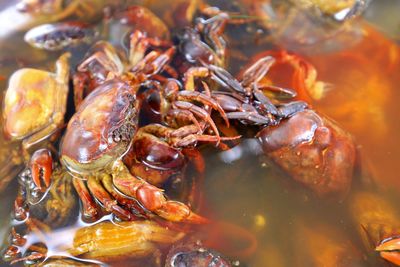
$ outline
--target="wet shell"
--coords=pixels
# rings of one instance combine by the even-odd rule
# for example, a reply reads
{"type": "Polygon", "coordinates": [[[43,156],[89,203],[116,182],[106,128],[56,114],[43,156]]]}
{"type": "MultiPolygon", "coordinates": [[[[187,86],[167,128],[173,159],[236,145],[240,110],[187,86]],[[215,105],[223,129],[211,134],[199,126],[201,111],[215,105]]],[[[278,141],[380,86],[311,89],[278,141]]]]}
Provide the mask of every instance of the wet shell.
{"type": "Polygon", "coordinates": [[[26,42],[35,47],[41,49],[52,51],[62,50],[62,49],[82,43],[87,43],[94,39],[96,35],[96,31],[88,26],[87,24],[79,22],[62,22],[64,23],[47,24],[41,25],[33,28],[26,33],[24,38],[26,42]]]}
{"type": "Polygon", "coordinates": [[[71,171],[80,173],[104,168],[109,163],[122,156],[129,148],[132,136],[136,133],[138,102],[135,97],[135,88],[118,79],[114,79],[106,82],[97,88],[87,96],[69,122],[61,147],[62,161],[67,168],[71,171]]]}

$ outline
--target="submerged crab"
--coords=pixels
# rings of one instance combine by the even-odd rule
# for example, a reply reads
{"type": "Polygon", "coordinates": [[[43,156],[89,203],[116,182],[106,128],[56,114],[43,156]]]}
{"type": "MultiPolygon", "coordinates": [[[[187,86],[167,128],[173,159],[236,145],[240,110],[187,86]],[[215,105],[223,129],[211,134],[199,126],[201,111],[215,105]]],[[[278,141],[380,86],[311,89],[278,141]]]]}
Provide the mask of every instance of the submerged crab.
{"type": "MultiPolygon", "coordinates": [[[[158,138],[163,138],[170,145],[177,147],[187,146],[197,141],[196,136],[203,139],[204,135],[198,135],[198,129],[190,130],[193,128],[175,129],[157,125],[149,125],[138,130],[138,113],[140,109],[140,102],[136,97],[137,93],[141,86],[153,82],[152,78],[164,68],[170,59],[173,47],[162,53],[153,50],[146,55],[142,41],[147,42],[148,38],[142,38],[139,32],[135,32],[132,36],[129,62],[125,67],[116,54],[105,52],[114,50],[109,45],[101,46],[107,50],[100,50],[82,63],[80,67],[86,66],[91,75],[98,75],[102,76],[96,81],[98,85],[83,101],[69,123],[61,147],[61,161],[69,171],[87,179],[87,185],[81,180],[75,179],[74,183],[83,202],[86,215],[93,217],[97,212],[91,200],[90,192],[103,204],[106,210],[112,212],[125,219],[133,219],[133,215],[129,208],[124,208],[120,206],[128,202],[123,194],[134,198],[147,210],[153,212],[166,219],[174,221],[205,222],[203,218],[191,212],[188,206],[179,202],[167,200],[162,190],[131,174],[121,159],[129,150],[135,137],[147,137],[142,133],[147,133],[158,138]],[[97,72],[93,68],[94,64],[100,64],[102,72],[97,72]],[[194,138],[189,143],[179,142],[189,136],[194,138]],[[111,187],[107,186],[112,178],[111,187]],[[120,192],[115,192],[114,185],[120,192]]],[[[212,137],[212,141],[219,141],[212,137]]]]}
{"type": "Polygon", "coordinates": [[[364,12],[371,0],[310,0],[288,1],[281,1],[261,0],[257,1],[241,0],[242,3],[248,7],[250,13],[260,18],[259,23],[269,31],[267,38],[268,41],[273,41],[286,48],[297,51],[304,51],[311,54],[317,51],[328,52],[350,44],[361,35],[361,31],[355,26],[356,20],[364,12]]]}
{"type": "MultiPolygon", "coordinates": [[[[201,220],[200,217],[190,212],[189,208],[184,204],[167,200],[161,190],[136,177],[132,176],[126,166],[122,163],[121,158],[128,150],[137,131],[137,121],[138,103],[135,98],[137,88],[117,80],[111,80],[98,88],[87,97],[69,123],[61,148],[62,162],[70,171],[78,173],[91,181],[96,172],[107,172],[111,174],[114,186],[123,193],[136,199],[147,209],[165,218],[178,221],[185,220],[201,220]]],[[[94,187],[88,184],[91,192],[108,210],[118,212],[120,216],[130,219],[132,217],[128,211],[123,210],[102,186],[94,187]]],[[[80,199],[89,198],[87,196],[80,199]]]]}
{"type": "Polygon", "coordinates": [[[25,31],[41,24],[48,23],[59,22],[66,19],[79,19],[79,21],[92,22],[99,18],[105,5],[112,3],[111,1],[95,0],[88,0],[84,1],[74,0],[22,0],[9,2],[14,4],[3,9],[0,17],[0,21],[3,26],[0,38],[7,39],[9,35],[12,35],[20,31],[25,31]]]}
{"type": "MultiPolygon", "coordinates": [[[[345,197],[349,191],[354,170],[356,155],[356,147],[351,136],[339,127],[335,122],[308,108],[307,102],[299,101],[289,101],[297,96],[296,91],[286,89],[271,85],[265,75],[274,69],[276,63],[281,64],[291,60],[289,56],[282,63],[282,58],[276,59],[270,56],[274,52],[266,52],[264,57],[259,58],[256,62],[242,72],[238,81],[230,73],[219,67],[212,65],[206,67],[193,68],[185,74],[195,74],[186,76],[186,84],[193,84],[194,77],[205,77],[209,76],[231,92],[225,92],[217,90],[211,93],[225,111],[228,119],[238,120],[245,125],[258,125],[262,127],[256,136],[259,140],[265,155],[278,165],[294,179],[310,188],[320,196],[332,195],[336,197],[345,197]],[[266,96],[272,94],[272,99],[266,96]]],[[[297,85],[302,85],[300,78],[315,80],[311,74],[303,74],[295,79],[297,85]]],[[[292,76],[297,76],[298,72],[296,70],[292,76]]]]}
{"type": "MultiPolygon", "coordinates": [[[[3,114],[4,122],[4,131],[6,136],[13,141],[18,141],[22,142],[22,149],[25,160],[28,161],[32,152],[36,149],[41,147],[63,127],[68,90],[69,68],[68,61],[70,54],[66,53],[59,58],[56,64],[56,73],[52,73],[47,71],[27,68],[21,69],[15,72],[9,79],[9,85],[5,95],[3,114]]],[[[31,160],[33,178],[37,186],[41,188],[41,175],[47,187],[50,182],[52,164],[51,153],[47,150],[41,150],[34,153],[31,160]]]]}
{"type": "Polygon", "coordinates": [[[101,1],[95,0],[86,1],[70,0],[21,0],[17,5],[17,9],[21,12],[28,13],[33,16],[47,16],[50,21],[56,21],[61,20],[74,15],[81,18],[88,17],[92,16],[101,5],[101,1]]]}

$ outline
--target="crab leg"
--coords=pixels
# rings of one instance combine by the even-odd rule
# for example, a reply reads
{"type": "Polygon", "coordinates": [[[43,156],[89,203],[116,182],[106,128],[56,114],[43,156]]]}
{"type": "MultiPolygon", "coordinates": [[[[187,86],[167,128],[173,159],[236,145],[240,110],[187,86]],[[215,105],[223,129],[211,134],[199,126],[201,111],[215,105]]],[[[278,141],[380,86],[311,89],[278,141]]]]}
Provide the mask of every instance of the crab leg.
{"type": "Polygon", "coordinates": [[[268,84],[264,84],[260,83],[262,84],[258,84],[257,88],[263,92],[266,95],[272,98],[273,99],[277,99],[281,100],[292,99],[296,97],[297,96],[297,92],[292,89],[280,87],[278,86],[268,84]]]}
{"type": "Polygon", "coordinates": [[[144,58],[145,51],[147,50],[148,43],[144,41],[146,38],[144,33],[140,31],[135,31],[135,32],[131,34],[130,43],[129,62],[134,66],[140,61],[144,58]]]}
{"type": "Polygon", "coordinates": [[[246,111],[240,111],[238,112],[231,112],[227,113],[228,118],[230,119],[234,119],[243,120],[249,122],[253,124],[260,125],[269,125],[274,123],[274,121],[270,118],[266,116],[263,116],[254,111],[253,113],[246,111]]]}
{"type": "Polygon", "coordinates": [[[185,72],[183,80],[184,80],[184,85],[185,91],[195,91],[195,78],[205,78],[209,76],[210,74],[208,68],[204,67],[191,67],[185,72]]]}
{"type": "Polygon", "coordinates": [[[145,58],[145,53],[149,46],[158,47],[168,47],[171,45],[170,42],[157,39],[148,37],[146,35],[144,32],[137,30],[132,33],[130,38],[130,42],[129,61],[132,66],[136,65],[145,58]]]}
{"type": "Polygon", "coordinates": [[[253,105],[247,104],[245,99],[236,98],[236,95],[229,95],[224,93],[218,92],[214,92],[213,96],[218,102],[226,112],[228,119],[242,120],[248,122],[252,124],[261,125],[268,125],[273,124],[274,120],[271,116],[265,116],[259,113],[253,105]]]}
{"type": "Polygon", "coordinates": [[[23,197],[24,192],[21,191],[23,190],[19,190],[18,194],[14,202],[14,216],[16,220],[21,221],[22,221],[28,218],[29,212],[29,211],[26,205],[26,200],[24,196],[23,197]]]}
{"type": "Polygon", "coordinates": [[[130,210],[135,216],[147,218],[149,217],[145,210],[140,205],[136,199],[130,198],[127,197],[115,190],[111,176],[107,174],[106,174],[101,177],[102,183],[107,192],[109,192],[115,199],[119,204],[124,206],[130,209],[130,210]]]}
{"type": "Polygon", "coordinates": [[[212,135],[207,135],[203,134],[203,135],[194,134],[190,134],[179,140],[175,142],[176,146],[181,147],[185,147],[193,145],[197,143],[198,142],[205,142],[209,143],[211,142],[216,143],[216,147],[218,147],[223,150],[226,148],[225,144],[222,144],[219,142],[224,141],[233,141],[238,139],[242,136],[226,137],[219,137],[212,135]]]}
{"type": "Polygon", "coordinates": [[[308,106],[306,102],[300,101],[295,101],[287,104],[283,105],[278,108],[280,115],[283,118],[287,118],[297,113],[298,112],[305,110],[307,107],[308,106]]]}
{"type": "Polygon", "coordinates": [[[244,93],[246,92],[241,83],[230,74],[229,72],[222,68],[214,65],[208,65],[207,67],[212,71],[211,74],[212,79],[222,86],[227,88],[240,93],[244,93]]]}
{"type": "Polygon", "coordinates": [[[25,261],[32,261],[41,260],[45,258],[46,258],[46,253],[38,252],[34,251],[36,252],[28,256],[19,258],[16,259],[11,261],[11,264],[14,264],[25,261]]]}
{"type": "Polygon", "coordinates": [[[207,122],[211,127],[215,134],[219,137],[219,132],[217,127],[212,119],[208,113],[203,109],[189,102],[181,101],[175,101],[173,105],[179,109],[186,110],[188,110],[199,117],[207,122]]]}
{"type": "Polygon", "coordinates": [[[256,88],[256,85],[254,85],[253,92],[256,99],[260,102],[263,107],[263,111],[264,110],[269,113],[270,113],[275,116],[279,116],[280,115],[278,110],[272,103],[269,98],[264,95],[260,90],[256,88]]]}
{"type": "Polygon", "coordinates": [[[154,75],[160,72],[161,72],[171,59],[175,53],[175,49],[176,48],[172,47],[162,53],[154,50],[150,52],[142,59],[132,68],[132,72],[139,73],[139,72],[143,72],[144,74],[149,76],[154,75]]]}
{"type": "Polygon", "coordinates": [[[89,177],[87,182],[88,188],[92,193],[97,200],[103,205],[106,210],[106,211],[111,212],[116,215],[126,220],[133,220],[134,218],[133,214],[119,206],[116,200],[112,198],[104,188],[101,183],[100,178],[96,177],[89,177]]]}
{"type": "Polygon", "coordinates": [[[214,99],[212,97],[200,92],[190,91],[184,90],[186,91],[180,91],[178,94],[178,100],[189,101],[197,101],[207,106],[211,106],[214,110],[218,111],[228,127],[229,127],[229,122],[228,120],[225,112],[218,102],[214,99]]]}
{"type": "Polygon", "coordinates": [[[168,123],[169,126],[177,125],[174,121],[174,120],[183,121],[188,121],[195,125],[198,129],[199,132],[203,131],[202,125],[199,122],[191,111],[175,108],[169,110],[165,119],[168,123]]]}
{"type": "Polygon", "coordinates": [[[158,137],[167,138],[169,144],[175,147],[186,147],[194,144],[197,142],[216,142],[218,145],[220,141],[231,141],[240,138],[240,136],[228,137],[223,137],[212,135],[198,134],[197,132],[198,130],[196,125],[188,125],[175,129],[169,128],[162,125],[156,124],[151,124],[141,128],[142,134],[148,134],[153,135],[158,137]]]}
{"type": "Polygon", "coordinates": [[[212,135],[200,134],[196,133],[195,125],[189,125],[178,128],[177,130],[167,129],[165,134],[170,138],[170,142],[173,146],[178,147],[186,147],[194,145],[198,142],[204,142],[209,143],[214,142],[219,149],[224,150],[228,149],[228,146],[219,142],[224,141],[233,141],[238,139],[242,136],[223,137],[212,135]]]}
{"type": "Polygon", "coordinates": [[[223,61],[225,55],[225,51],[226,45],[224,40],[222,37],[222,33],[224,32],[225,26],[230,16],[226,13],[222,12],[208,19],[199,19],[196,26],[199,30],[204,32],[204,36],[210,41],[212,46],[221,60],[222,62],[219,62],[220,65],[223,65],[223,61]]]}
{"type": "Polygon", "coordinates": [[[208,220],[192,212],[188,206],[180,202],[168,200],[167,199],[162,190],[150,184],[143,180],[137,178],[130,174],[130,173],[126,166],[120,161],[116,161],[112,167],[112,173],[114,186],[123,193],[136,199],[148,210],[155,213],[164,219],[175,222],[182,222],[198,224],[208,223],[208,220]]]}
{"type": "Polygon", "coordinates": [[[96,204],[87,188],[84,180],[77,178],[73,178],[73,183],[74,187],[82,202],[82,208],[84,217],[91,218],[96,218],[98,214],[96,204]]]}
{"type": "Polygon", "coordinates": [[[241,83],[244,87],[248,87],[252,84],[257,84],[258,86],[258,83],[268,72],[271,67],[275,62],[274,58],[270,56],[267,56],[262,58],[255,63],[249,68],[246,70],[242,76],[241,83]]]}
{"type": "MultiPolygon", "coordinates": [[[[226,115],[225,111],[217,101],[216,99],[213,99],[206,84],[204,82],[203,86],[205,86],[205,93],[196,91],[188,91],[190,90],[179,91],[180,87],[177,81],[171,79],[167,84],[162,92],[161,99],[165,98],[166,99],[165,103],[161,105],[163,110],[171,110],[170,103],[172,103],[173,109],[184,110],[190,111],[193,115],[189,115],[189,117],[193,117],[195,115],[200,118],[208,122],[218,136],[218,130],[210,116],[210,108],[211,108],[219,112],[220,115],[223,119],[229,128],[229,122],[226,115]],[[204,107],[197,106],[192,102],[197,102],[201,103],[204,107]]],[[[180,116],[182,119],[183,114],[175,112],[176,116],[180,116]]],[[[197,126],[198,123],[192,119],[192,120],[197,126]]]]}

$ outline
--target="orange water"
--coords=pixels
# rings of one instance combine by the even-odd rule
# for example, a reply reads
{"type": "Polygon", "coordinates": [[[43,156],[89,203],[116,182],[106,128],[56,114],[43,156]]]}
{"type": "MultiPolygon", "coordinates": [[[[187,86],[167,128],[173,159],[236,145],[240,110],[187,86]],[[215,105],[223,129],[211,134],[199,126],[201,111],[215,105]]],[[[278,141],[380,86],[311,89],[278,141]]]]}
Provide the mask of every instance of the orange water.
{"type": "MultiPolygon", "coordinates": [[[[380,266],[380,262],[365,260],[365,252],[353,224],[349,218],[347,199],[343,202],[328,201],[314,197],[311,193],[294,182],[286,175],[262,157],[255,139],[247,139],[231,151],[222,152],[207,148],[203,152],[206,156],[206,168],[203,213],[217,221],[236,225],[237,228],[226,226],[224,236],[219,242],[214,242],[215,246],[222,253],[239,262],[240,266],[305,267],[332,267],[338,255],[342,256],[347,260],[342,267],[380,266]],[[249,239],[255,238],[258,246],[246,251],[249,239]],[[321,258],[318,251],[324,251],[323,264],[315,260],[321,258]],[[231,235],[231,239],[239,244],[230,244],[226,235],[231,235]]],[[[330,85],[323,99],[312,101],[313,108],[336,120],[344,129],[353,134],[359,147],[362,166],[377,182],[396,207],[399,200],[400,182],[399,176],[400,170],[399,158],[400,150],[400,107],[398,103],[400,78],[400,46],[367,24],[363,24],[363,37],[350,47],[337,52],[302,55],[314,64],[318,72],[318,79],[330,85]]],[[[47,67],[52,65],[57,55],[32,49],[21,42],[23,34],[15,34],[7,40],[1,40],[0,62],[3,64],[0,69],[0,88],[6,88],[7,77],[20,66],[36,66],[47,67]]],[[[235,40],[236,34],[241,28],[228,29],[228,40],[235,41],[231,51],[232,71],[239,71],[241,66],[247,62],[247,58],[258,52],[272,47],[270,42],[255,46],[251,39],[235,40]]],[[[0,223],[5,231],[8,223],[16,186],[15,180],[0,197],[0,223]]],[[[50,234],[50,240],[61,240],[72,235],[69,228],[50,234]]],[[[215,224],[203,233],[205,238],[213,240],[215,235],[219,238],[215,231],[223,231],[215,224]]],[[[49,251],[55,255],[64,254],[59,245],[48,241],[49,251]]],[[[111,266],[137,266],[131,260],[121,263],[111,263],[111,266]]],[[[82,226],[83,222],[78,219],[71,229],[82,226]]],[[[5,149],[2,156],[6,156],[10,148],[5,149]]],[[[146,1],[150,6],[153,1],[146,1]]],[[[30,238],[36,238],[33,233],[30,238]]]]}

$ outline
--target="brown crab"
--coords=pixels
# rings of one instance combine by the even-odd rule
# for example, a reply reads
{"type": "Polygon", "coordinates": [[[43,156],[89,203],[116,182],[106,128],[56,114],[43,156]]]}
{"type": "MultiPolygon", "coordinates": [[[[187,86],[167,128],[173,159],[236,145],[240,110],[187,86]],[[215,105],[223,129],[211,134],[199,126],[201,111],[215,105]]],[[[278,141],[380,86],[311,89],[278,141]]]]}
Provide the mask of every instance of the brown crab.
{"type": "MultiPolygon", "coordinates": [[[[186,72],[185,83],[190,87],[194,84],[193,79],[197,77],[210,77],[228,91],[215,90],[211,93],[226,113],[227,119],[238,120],[243,124],[258,125],[262,126],[257,135],[265,155],[278,165],[294,179],[310,188],[320,196],[325,196],[329,195],[341,198],[346,196],[350,188],[356,161],[356,147],[352,136],[342,129],[333,121],[309,108],[306,102],[300,101],[288,101],[298,96],[295,91],[271,85],[266,75],[270,70],[274,70],[276,64],[289,64],[291,55],[284,59],[272,57],[273,52],[266,52],[258,60],[240,74],[238,80],[223,68],[213,65],[206,65],[202,67],[195,67],[186,72]]],[[[295,85],[304,85],[307,79],[315,82],[315,75],[304,73],[295,79],[295,85]],[[300,78],[303,77],[302,83],[300,78]]],[[[302,73],[302,61],[296,60],[294,76],[298,74],[297,70],[302,73]]]]}
{"type": "MultiPolygon", "coordinates": [[[[201,223],[207,220],[190,211],[189,207],[179,202],[167,200],[162,190],[131,174],[121,159],[129,150],[135,137],[154,136],[167,141],[168,145],[179,147],[190,145],[197,141],[196,137],[203,142],[204,135],[198,133],[198,129],[192,127],[176,129],[159,125],[149,125],[138,130],[138,113],[140,109],[140,102],[136,97],[138,91],[141,86],[152,81],[152,77],[161,71],[171,58],[175,48],[168,49],[163,53],[153,50],[146,54],[141,41],[147,42],[147,38],[141,38],[140,32],[136,31],[132,36],[129,62],[124,65],[116,54],[106,52],[113,51],[110,45],[102,45],[106,50],[101,50],[91,58],[90,55],[81,66],[94,66],[90,63],[99,64],[105,72],[97,84],[99,84],[83,101],[69,123],[61,147],[61,161],[70,172],[83,177],[87,179],[87,187],[83,180],[75,179],[74,183],[83,202],[85,213],[90,217],[95,216],[97,211],[91,198],[90,193],[101,202],[107,211],[113,212],[122,218],[129,220],[135,218],[130,211],[119,206],[127,202],[127,196],[135,199],[146,209],[168,220],[194,222],[201,223]],[[120,192],[115,192],[115,187],[120,192]],[[110,178],[112,182],[110,187],[110,178]]],[[[104,73],[92,71],[92,75],[102,75],[104,73]]],[[[210,142],[220,140],[211,136],[210,142]]]]}
{"type": "Polygon", "coordinates": [[[97,19],[102,14],[102,10],[107,3],[112,5],[112,1],[94,0],[88,0],[84,1],[74,0],[21,0],[19,1],[13,1],[14,4],[9,6],[3,10],[0,20],[4,26],[0,35],[2,37],[6,37],[20,31],[26,31],[41,24],[48,23],[59,22],[66,19],[79,19],[79,21],[92,22],[97,19]]]}
{"type": "MultiPolygon", "coordinates": [[[[118,79],[113,79],[103,84],[91,94],[85,98],[77,112],[70,121],[62,143],[61,151],[63,164],[72,172],[79,174],[87,178],[89,190],[109,211],[116,211],[122,218],[132,219],[132,215],[118,206],[118,204],[103,187],[92,183],[96,179],[99,183],[104,183],[104,176],[95,175],[97,173],[106,172],[111,174],[113,185],[121,192],[136,199],[148,210],[154,212],[164,218],[176,221],[205,221],[201,217],[191,212],[189,208],[181,202],[168,201],[160,189],[132,175],[120,159],[129,149],[134,137],[137,133],[138,105],[135,96],[138,85],[132,86],[118,79]]],[[[79,191],[82,199],[91,199],[84,190],[80,190],[86,186],[81,184],[79,191]]]]}
{"type": "MultiPolygon", "coordinates": [[[[4,124],[4,131],[6,136],[13,141],[20,141],[23,154],[25,161],[29,161],[30,155],[32,152],[41,147],[63,127],[68,90],[69,68],[68,61],[70,54],[65,52],[58,60],[56,64],[56,73],[36,69],[26,68],[21,69],[12,74],[9,80],[9,85],[5,95],[3,112],[4,124]]],[[[42,178],[46,186],[49,186],[52,167],[52,159],[49,150],[39,150],[32,155],[31,162],[33,179],[38,187],[41,187],[40,179],[42,178]]]]}
{"type": "Polygon", "coordinates": [[[101,1],[95,0],[86,1],[70,0],[22,0],[17,4],[17,8],[20,12],[27,13],[34,16],[47,16],[50,21],[56,21],[64,19],[73,15],[75,15],[82,18],[90,16],[94,14],[97,8],[101,5],[101,1]]]}

